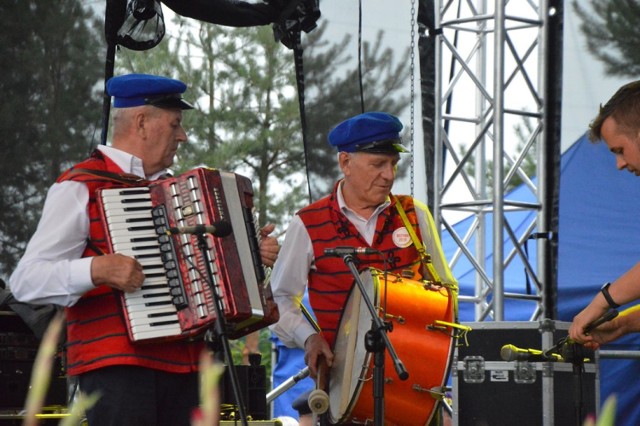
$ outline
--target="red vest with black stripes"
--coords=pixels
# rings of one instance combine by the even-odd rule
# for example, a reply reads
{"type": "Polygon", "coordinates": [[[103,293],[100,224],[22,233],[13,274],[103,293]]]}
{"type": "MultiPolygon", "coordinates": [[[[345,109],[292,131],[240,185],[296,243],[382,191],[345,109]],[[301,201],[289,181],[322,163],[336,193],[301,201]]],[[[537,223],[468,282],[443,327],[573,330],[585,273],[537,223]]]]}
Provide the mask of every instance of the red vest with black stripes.
{"type": "MultiPolygon", "coordinates": [[[[104,285],[101,285],[83,295],[75,305],[66,309],[67,329],[67,371],[69,375],[76,375],[99,368],[116,365],[132,365],[146,367],[174,373],[184,373],[197,371],[199,356],[204,346],[202,342],[168,342],[132,345],[129,339],[118,299],[120,295],[118,291],[104,285]]],[[[83,257],[95,256],[108,251],[105,232],[100,220],[99,207],[96,201],[96,190],[123,185],[88,173],[79,173],[76,169],[84,169],[122,174],[122,170],[111,160],[96,149],[90,158],[78,164],[65,172],[58,178],[57,183],[69,180],[85,183],[89,192],[89,202],[87,207],[90,221],[90,233],[83,257]]]]}
{"type": "MultiPolygon", "coordinates": [[[[298,213],[308,232],[314,249],[315,269],[310,270],[308,278],[309,300],[323,334],[329,344],[333,347],[341,315],[355,280],[350,270],[341,258],[331,257],[324,254],[325,249],[341,246],[370,247],[382,252],[387,260],[387,267],[390,272],[400,273],[404,270],[411,270],[414,274],[413,279],[417,280],[421,279],[419,254],[410,238],[408,238],[405,226],[395,206],[396,198],[400,201],[417,236],[421,238],[412,196],[390,196],[391,204],[381,212],[377,219],[375,235],[371,245],[367,243],[354,226],[340,210],[337,199],[337,184],[332,194],[302,209],[298,213]]],[[[359,255],[358,270],[361,272],[369,267],[384,270],[383,260],[379,254],[373,255],[359,255]]]]}

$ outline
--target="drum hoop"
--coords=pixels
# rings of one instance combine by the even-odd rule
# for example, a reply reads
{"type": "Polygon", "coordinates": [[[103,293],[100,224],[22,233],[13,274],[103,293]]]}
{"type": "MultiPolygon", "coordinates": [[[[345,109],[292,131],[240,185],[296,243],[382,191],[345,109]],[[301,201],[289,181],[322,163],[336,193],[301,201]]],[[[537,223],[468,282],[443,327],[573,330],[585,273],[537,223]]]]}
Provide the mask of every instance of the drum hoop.
{"type": "MultiPolygon", "coordinates": [[[[360,368],[360,373],[353,381],[349,385],[349,395],[349,399],[346,404],[343,411],[337,413],[334,417],[334,405],[330,404],[329,416],[331,420],[340,423],[344,422],[350,415],[359,399],[360,394],[363,388],[364,382],[363,374],[368,370],[368,366],[371,362],[371,354],[365,351],[364,355],[360,368]],[[353,386],[353,392],[350,390],[353,386]]],[[[358,316],[364,302],[358,286],[354,279],[346,300],[345,309],[340,318],[337,332],[341,330],[346,313],[350,311],[352,316],[358,316]],[[356,310],[351,306],[347,309],[349,303],[358,305],[356,310]]],[[[380,271],[374,268],[368,267],[359,272],[360,279],[368,271],[371,277],[372,291],[373,295],[368,295],[372,298],[372,302],[376,307],[379,303],[379,292],[376,283],[376,275],[373,271],[380,271]]],[[[359,339],[355,339],[353,351],[354,358],[357,352],[358,342],[359,339]]],[[[337,334],[333,349],[335,351],[339,336],[337,334]]],[[[357,368],[355,359],[352,359],[352,368],[357,368]]],[[[367,290],[366,283],[362,282],[367,290]]]]}

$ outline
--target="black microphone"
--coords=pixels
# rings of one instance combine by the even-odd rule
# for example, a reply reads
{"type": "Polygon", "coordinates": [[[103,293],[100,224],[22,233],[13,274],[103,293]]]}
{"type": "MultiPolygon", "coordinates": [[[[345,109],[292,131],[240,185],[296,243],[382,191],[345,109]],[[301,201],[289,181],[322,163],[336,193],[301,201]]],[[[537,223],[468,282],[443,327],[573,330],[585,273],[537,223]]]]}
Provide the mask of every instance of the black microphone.
{"type": "Polygon", "coordinates": [[[341,246],[339,247],[325,249],[324,252],[325,255],[330,256],[341,257],[347,255],[355,255],[360,254],[367,255],[379,253],[380,252],[376,249],[364,247],[359,247],[341,246]]]}
{"type": "Polygon", "coordinates": [[[533,349],[525,349],[519,348],[511,344],[506,344],[501,348],[500,355],[502,360],[507,361],[520,361],[539,362],[562,361],[562,357],[556,353],[545,355],[542,351],[533,349]]]}
{"type": "Polygon", "coordinates": [[[232,230],[231,226],[228,222],[224,221],[219,221],[212,224],[208,225],[183,226],[175,227],[171,227],[167,228],[166,232],[168,235],[187,234],[210,234],[216,237],[225,237],[231,234],[232,230]]]}

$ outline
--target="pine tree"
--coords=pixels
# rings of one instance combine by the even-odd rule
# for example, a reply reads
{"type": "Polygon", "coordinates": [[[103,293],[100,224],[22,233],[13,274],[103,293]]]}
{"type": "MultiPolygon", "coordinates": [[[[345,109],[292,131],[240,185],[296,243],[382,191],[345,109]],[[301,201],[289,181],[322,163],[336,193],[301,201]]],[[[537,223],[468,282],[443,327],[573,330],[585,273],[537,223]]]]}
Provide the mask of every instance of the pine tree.
{"type": "Polygon", "coordinates": [[[77,0],[63,0],[52,2],[29,0],[9,0],[0,3],[0,55],[3,59],[3,66],[0,72],[0,92],[4,95],[0,109],[0,130],[3,136],[0,164],[0,275],[11,273],[35,228],[40,215],[46,191],[63,169],[86,156],[99,123],[100,111],[100,95],[95,84],[100,81],[103,57],[99,25],[77,0]]]}
{"type": "Polygon", "coordinates": [[[640,73],[640,52],[637,41],[640,37],[640,5],[637,1],[619,0],[610,0],[604,1],[591,0],[589,8],[574,0],[573,7],[582,21],[580,28],[586,37],[589,51],[605,64],[605,69],[610,75],[625,76],[636,78],[640,73]]]}

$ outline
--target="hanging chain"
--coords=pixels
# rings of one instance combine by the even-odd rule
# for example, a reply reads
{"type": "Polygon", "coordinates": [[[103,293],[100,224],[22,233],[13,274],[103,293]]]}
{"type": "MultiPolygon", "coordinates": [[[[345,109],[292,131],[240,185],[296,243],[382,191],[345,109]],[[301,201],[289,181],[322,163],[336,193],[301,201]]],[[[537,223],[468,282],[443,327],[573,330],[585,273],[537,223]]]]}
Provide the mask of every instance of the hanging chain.
{"type": "Polygon", "coordinates": [[[414,147],[415,123],[415,74],[414,76],[415,68],[415,33],[416,35],[415,26],[415,0],[411,0],[411,31],[410,54],[410,86],[411,84],[410,93],[410,145],[411,159],[412,159],[410,167],[410,193],[413,198],[414,194],[414,164],[415,160],[414,147]]]}

